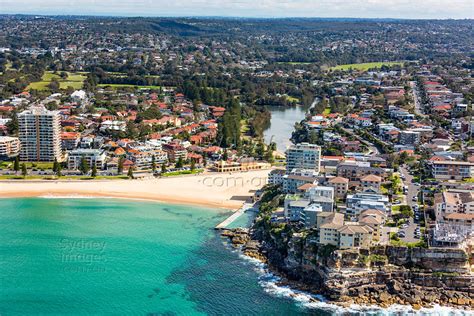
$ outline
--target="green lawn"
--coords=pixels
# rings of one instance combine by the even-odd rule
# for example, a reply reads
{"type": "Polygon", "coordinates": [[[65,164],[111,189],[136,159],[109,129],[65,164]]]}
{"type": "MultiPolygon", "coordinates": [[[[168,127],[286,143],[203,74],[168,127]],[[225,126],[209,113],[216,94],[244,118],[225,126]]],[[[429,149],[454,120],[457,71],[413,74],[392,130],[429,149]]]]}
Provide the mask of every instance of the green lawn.
{"type": "Polygon", "coordinates": [[[68,76],[66,79],[62,79],[59,75],[52,72],[45,72],[42,77],[40,82],[33,82],[27,87],[27,91],[32,89],[44,91],[49,90],[48,86],[53,79],[57,79],[59,81],[61,89],[65,89],[70,86],[76,90],[83,88],[83,83],[86,78],[87,73],[83,72],[77,72],[73,73],[71,72],[67,72],[68,76]]]}
{"type": "Polygon", "coordinates": [[[323,112],[322,114],[324,115],[328,115],[331,114],[331,109],[330,108],[326,108],[323,112]]]}
{"type": "Polygon", "coordinates": [[[370,63],[366,63],[350,64],[340,65],[333,67],[329,68],[333,71],[338,70],[346,71],[351,69],[355,70],[366,71],[370,69],[376,68],[380,68],[383,66],[393,66],[398,65],[402,66],[404,64],[401,62],[372,62],[370,63]]]}
{"type": "Polygon", "coordinates": [[[106,88],[109,87],[114,89],[127,88],[148,89],[157,90],[161,89],[160,88],[160,86],[140,86],[128,84],[98,84],[98,87],[106,88]]]}
{"type": "Polygon", "coordinates": [[[173,176],[184,175],[195,174],[202,173],[203,171],[203,169],[195,169],[194,171],[188,170],[181,171],[169,172],[162,174],[163,177],[168,177],[173,176]]]}

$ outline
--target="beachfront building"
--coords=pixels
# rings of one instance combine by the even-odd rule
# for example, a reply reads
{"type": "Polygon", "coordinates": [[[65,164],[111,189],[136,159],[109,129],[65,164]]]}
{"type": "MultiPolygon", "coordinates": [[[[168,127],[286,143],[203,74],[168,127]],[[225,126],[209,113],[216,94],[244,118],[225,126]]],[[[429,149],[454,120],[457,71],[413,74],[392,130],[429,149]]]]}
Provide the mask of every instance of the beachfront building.
{"type": "Polygon", "coordinates": [[[78,170],[81,165],[81,161],[84,159],[89,167],[90,169],[94,166],[99,170],[103,168],[106,160],[106,155],[104,151],[99,149],[77,149],[69,152],[68,155],[68,169],[74,170],[78,170]]]}
{"type": "Polygon", "coordinates": [[[269,172],[268,180],[269,184],[274,185],[278,185],[283,184],[283,178],[285,174],[285,170],[283,169],[274,169],[269,172]]]}
{"type": "Polygon", "coordinates": [[[36,161],[51,162],[55,160],[62,161],[61,138],[61,132],[60,115],[58,111],[51,111],[47,110],[42,106],[32,106],[31,108],[22,112],[18,115],[19,133],[19,138],[21,143],[20,160],[33,162],[36,161]]]}
{"type": "Polygon", "coordinates": [[[287,164],[286,169],[288,174],[294,169],[308,169],[313,170],[317,173],[321,172],[320,171],[321,159],[321,147],[317,145],[306,143],[299,143],[301,144],[292,145],[286,152],[286,162],[287,164]]]}
{"type": "Polygon", "coordinates": [[[237,172],[244,171],[261,170],[268,169],[272,166],[268,163],[264,162],[258,162],[251,158],[243,158],[235,162],[219,161],[214,164],[213,170],[219,172],[237,172]]]}
{"type": "Polygon", "coordinates": [[[133,162],[134,167],[138,170],[149,170],[153,168],[153,158],[155,162],[155,167],[164,164],[166,164],[168,160],[168,156],[166,152],[161,150],[156,150],[150,147],[142,146],[144,147],[139,147],[127,150],[126,158],[133,162]]]}
{"type": "Polygon", "coordinates": [[[20,151],[20,143],[19,139],[15,137],[1,136],[0,137],[0,158],[9,158],[14,157],[18,155],[20,151]]]}

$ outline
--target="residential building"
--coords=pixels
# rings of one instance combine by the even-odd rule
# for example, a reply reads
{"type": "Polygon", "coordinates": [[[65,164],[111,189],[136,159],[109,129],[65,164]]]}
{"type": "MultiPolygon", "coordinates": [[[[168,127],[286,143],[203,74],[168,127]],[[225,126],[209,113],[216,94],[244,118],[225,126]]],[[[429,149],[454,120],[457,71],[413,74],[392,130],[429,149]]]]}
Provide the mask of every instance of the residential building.
{"type": "Polygon", "coordinates": [[[299,187],[305,184],[312,184],[317,183],[318,179],[317,174],[314,170],[298,169],[293,169],[290,173],[283,176],[283,190],[285,193],[289,193],[293,194],[298,192],[299,187]]]}
{"type": "Polygon", "coordinates": [[[347,194],[348,190],[349,179],[342,177],[334,177],[330,179],[329,178],[327,185],[333,187],[334,189],[335,194],[336,198],[340,198],[341,199],[345,198],[346,194],[347,194]]]}
{"type": "Polygon", "coordinates": [[[431,170],[434,178],[442,180],[461,180],[466,178],[470,178],[474,177],[474,163],[470,162],[458,161],[431,161],[431,170]]]}
{"type": "Polygon", "coordinates": [[[274,169],[270,171],[268,180],[269,184],[276,185],[284,184],[283,183],[283,177],[285,174],[285,170],[283,169],[274,169]]]}
{"type": "Polygon", "coordinates": [[[9,158],[14,157],[18,155],[20,151],[20,141],[17,137],[0,136],[0,158],[9,158]]]}
{"type": "Polygon", "coordinates": [[[301,224],[305,226],[306,228],[310,228],[315,226],[317,222],[317,217],[319,213],[323,212],[321,205],[317,204],[311,204],[306,207],[305,207],[300,215],[300,220],[301,224]]]}
{"type": "Polygon", "coordinates": [[[405,130],[406,131],[401,131],[399,135],[400,139],[400,144],[405,145],[418,145],[416,144],[420,143],[420,133],[415,131],[405,130]]]}
{"type": "Polygon", "coordinates": [[[106,159],[106,155],[104,151],[99,149],[77,149],[69,152],[68,155],[68,169],[74,170],[78,170],[80,168],[81,162],[84,159],[89,167],[92,169],[95,165],[98,170],[103,169],[106,159]]]}
{"type": "Polygon", "coordinates": [[[348,216],[355,217],[362,213],[364,211],[371,209],[380,210],[386,214],[390,214],[390,207],[389,198],[385,195],[369,193],[360,193],[348,195],[346,199],[346,212],[348,216]]]}
{"type": "Polygon", "coordinates": [[[338,165],[337,170],[337,175],[341,177],[348,178],[349,180],[349,188],[356,187],[360,186],[360,179],[366,176],[371,174],[379,176],[383,179],[389,174],[388,170],[384,168],[371,166],[370,162],[357,161],[355,162],[344,162],[338,165]]]}
{"type": "Polygon", "coordinates": [[[22,112],[18,115],[19,133],[19,138],[21,143],[20,160],[25,161],[36,161],[51,162],[55,160],[62,161],[61,136],[61,131],[60,116],[58,111],[48,111],[42,106],[32,106],[31,108],[22,112]]]}
{"type": "Polygon", "coordinates": [[[361,187],[363,191],[372,191],[378,193],[380,193],[382,178],[378,176],[371,174],[361,178],[360,183],[361,181],[361,187]]]}
{"type": "Polygon", "coordinates": [[[321,147],[317,145],[306,143],[299,143],[301,144],[292,145],[286,152],[286,159],[287,165],[286,167],[287,173],[291,172],[294,168],[303,169],[308,169],[313,170],[317,173],[321,172],[320,171],[321,157],[321,147]]]}

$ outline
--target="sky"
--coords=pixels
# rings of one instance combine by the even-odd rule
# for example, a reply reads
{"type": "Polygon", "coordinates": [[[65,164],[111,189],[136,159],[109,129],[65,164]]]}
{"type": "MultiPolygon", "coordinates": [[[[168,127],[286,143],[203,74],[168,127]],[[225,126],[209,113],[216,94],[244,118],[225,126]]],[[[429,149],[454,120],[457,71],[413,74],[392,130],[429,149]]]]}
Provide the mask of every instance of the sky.
{"type": "Polygon", "coordinates": [[[474,18],[474,0],[0,0],[0,14],[48,14],[71,15],[143,16],[217,16],[240,17],[342,17],[365,18],[394,18],[417,19],[442,19],[451,18],[455,19],[474,18]]]}

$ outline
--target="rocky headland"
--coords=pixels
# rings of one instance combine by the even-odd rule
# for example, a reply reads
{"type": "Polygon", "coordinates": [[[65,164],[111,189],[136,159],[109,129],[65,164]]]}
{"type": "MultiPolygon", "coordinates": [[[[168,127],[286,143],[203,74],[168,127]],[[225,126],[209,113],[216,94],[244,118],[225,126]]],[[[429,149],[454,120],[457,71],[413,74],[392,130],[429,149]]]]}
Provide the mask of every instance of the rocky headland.
{"type": "Polygon", "coordinates": [[[385,246],[380,246],[364,249],[338,250],[334,247],[317,245],[310,235],[269,230],[257,225],[251,230],[245,229],[223,230],[222,235],[228,238],[234,246],[240,248],[245,255],[259,260],[267,264],[272,271],[282,277],[280,285],[287,286],[310,293],[322,295],[332,303],[346,307],[355,304],[364,306],[375,305],[385,308],[395,304],[412,306],[415,310],[436,305],[445,306],[468,310],[474,309],[474,276],[470,270],[473,263],[472,253],[462,249],[432,248],[416,248],[385,246]]]}

